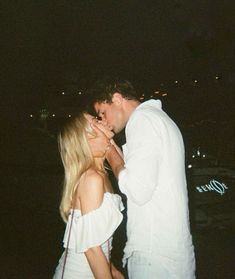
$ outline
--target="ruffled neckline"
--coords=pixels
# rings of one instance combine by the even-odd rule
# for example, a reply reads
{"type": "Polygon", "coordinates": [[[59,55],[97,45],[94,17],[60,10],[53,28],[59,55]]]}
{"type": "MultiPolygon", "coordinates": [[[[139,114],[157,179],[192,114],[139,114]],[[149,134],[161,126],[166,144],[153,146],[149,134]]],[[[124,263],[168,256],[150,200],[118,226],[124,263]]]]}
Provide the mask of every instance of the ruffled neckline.
{"type": "Polygon", "coordinates": [[[114,232],[122,221],[123,217],[121,212],[124,208],[121,198],[118,194],[111,193],[109,192],[105,192],[101,205],[97,208],[81,216],[81,209],[74,209],[74,219],[71,213],[67,223],[64,239],[64,247],[68,246],[68,248],[73,249],[78,253],[83,252],[92,247],[103,245],[107,240],[111,238],[114,232]],[[70,227],[71,231],[70,240],[68,240],[70,227]]]}
{"type": "Polygon", "coordinates": [[[121,208],[120,209],[121,212],[123,210],[123,206],[121,196],[115,193],[107,192],[105,192],[104,195],[103,200],[99,207],[95,209],[94,209],[87,213],[83,215],[81,215],[81,209],[75,208],[75,209],[71,209],[70,212],[71,214],[73,210],[74,210],[75,217],[76,216],[85,216],[89,214],[93,213],[101,208],[105,201],[111,199],[109,200],[113,200],[117,206],[116,202],[117,203],[118,202],[119,203],[121,208]]]}

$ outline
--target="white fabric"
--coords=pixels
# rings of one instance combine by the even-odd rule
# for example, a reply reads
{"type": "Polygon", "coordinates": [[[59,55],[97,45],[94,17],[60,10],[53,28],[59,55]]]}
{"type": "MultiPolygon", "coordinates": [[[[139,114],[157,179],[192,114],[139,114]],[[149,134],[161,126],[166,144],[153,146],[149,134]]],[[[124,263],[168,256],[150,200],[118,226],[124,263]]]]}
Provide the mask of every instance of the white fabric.
{"type": "Polygon", "coordinates": [[[147,252],[147,253],[139,251],[135,251],[128,259],[128,279],[154,279],[152,278],[160,279],[178,279],[191,278],[195,278],[192,272],[195,268],[194,261],[188,261],[188,256],[186,255],[178,259],[173,259],[161,256],[156,253],[147,252]]]}
{"type": "Polygon", "coordinates": [[[128,268],[129,272],[128,277],[130,279],[150,279],[154,278],[165,279],[169,278],[169,273],[167,269],[161,264],[161,260],[155,261],[153,261],[152,256],[151,258],[150,253],[145,254],[145,253],[137,251],[138,252],[133,252],[132,256],[128,259],[128,268]]]}
{"type": "Polygon", "coordinates": [[[161,102],[158,100],[149,100],[139,105],[132,114],[126,126],[126,143],[123,147],[125,165],[125,169],[120,172],[119,177],[119,185],[120,189],[127,197],[128,216],[127,229],[127,242],[123,262],[132,255],[134,251],[152,252],[152,256],[156,261],[156,266],[160,256],[162,265],[166,266],[171,278],[189,279],[194,278],[195,268],[194,249],[192,244],[192,240],[189,228],[188,203],[187,188],[185,175],[184,154],[184,146],[181,134],[177,126],[161,108],[161,102]],[[166,265],[169,259],[171,266],[166,265]]]}
{"type": "MultiPolygon", "coordinates": [[[[65,279],[80,278],[94,278],[85,255],[84,252],[88,250],[90,247],[101,246],[104,253],[108,260],[111,248],[112,248],[112,236],[124,217],[121,212],[124,208],[119,195],[106,192],[104,195],[103,201],[100,207],[82,216],[80,210],[75,210],[74,215],[72,220],[72,214],[70,214],[66,227],[64,238],[64,247],[67,247],[68,242],[69,230],[72,222],[71,233],[68,248],[68,255],[66,261],[65,279]]],[[[61,274],[64,262],[64,252],[55,271],[54,279],[61,278],[61,274]]]]}
{"type": "MultiPolygon", "coordinates": [[[[106,240],[110,238],[114,232],[121,222],[123,217],[120,211],[123,210],[123,206],[121,202],[121,198],[118,194],[105,193],[103,201],[101,206],[97,209],[90,212],[85,215],[81,216],[80,210],[75,210],[72,224],[71,231],[70,239],[68,247],[70,249],[74,249],[76,253],[84,252],[90,248],[103,244],[106,240]]],[[[67,247],[68,238],[71,221],[72,214],[70,214],[65,233],[63,243],[64,241],[64,247],[67,247]]]]}

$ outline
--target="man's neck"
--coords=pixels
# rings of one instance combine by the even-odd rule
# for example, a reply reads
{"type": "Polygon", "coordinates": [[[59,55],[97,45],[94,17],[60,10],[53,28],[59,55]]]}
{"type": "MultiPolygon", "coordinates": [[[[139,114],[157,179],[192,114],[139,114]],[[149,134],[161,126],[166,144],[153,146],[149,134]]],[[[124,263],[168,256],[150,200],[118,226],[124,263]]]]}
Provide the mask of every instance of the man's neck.
{"type": "Polygon", "coordinates": [[[130,116],[133,112],[140,104],[140,102],[136,100],[125,100],[125,110],[127,118],[129,119],[130,116]]]}

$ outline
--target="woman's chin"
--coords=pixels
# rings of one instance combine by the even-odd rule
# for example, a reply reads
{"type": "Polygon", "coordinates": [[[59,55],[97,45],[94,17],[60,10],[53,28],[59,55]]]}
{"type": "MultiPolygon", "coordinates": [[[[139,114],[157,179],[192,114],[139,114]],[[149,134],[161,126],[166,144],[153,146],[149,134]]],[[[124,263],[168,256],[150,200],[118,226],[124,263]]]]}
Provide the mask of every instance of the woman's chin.
{"type": "Polygon", "coordinates": [[[98,154],[98,152],[95,154],[93,154],[94,159],[103,159],[104,161],[105,157],[105,154],[100,152],[98,154]]]}

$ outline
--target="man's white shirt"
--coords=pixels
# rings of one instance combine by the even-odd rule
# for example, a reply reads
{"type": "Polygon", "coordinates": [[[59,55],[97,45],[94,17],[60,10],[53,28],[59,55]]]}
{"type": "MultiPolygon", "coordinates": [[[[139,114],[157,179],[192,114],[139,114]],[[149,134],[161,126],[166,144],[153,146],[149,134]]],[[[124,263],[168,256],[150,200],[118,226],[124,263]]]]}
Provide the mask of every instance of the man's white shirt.
{"type": "Polygon", "coordinates": [[[193,273],[186,278],[193,278],[195,266],[194,251],[189,225],[188,199],[186,179],[185,175],[184,144],[180,131],[176,125],[162,109],[161,101],[157,100],[149,100],[139,105],[131,115],[126,127],[126,143],[123,148],[125,167],[119,174],[119,185],[120,189],[127,197],[127,243],[124,252],[124,264],[134,251],[139,251],[150,252],[152,257],[161,258],[162,262],[169,268],[171,273],[177,273],[179,268],[179,275],[174,278],[180,278],[181,263],[184,262],[185,272],[181,274],[193,273]]]}

